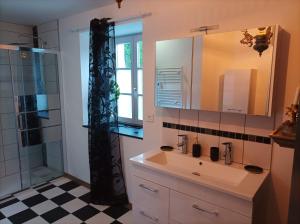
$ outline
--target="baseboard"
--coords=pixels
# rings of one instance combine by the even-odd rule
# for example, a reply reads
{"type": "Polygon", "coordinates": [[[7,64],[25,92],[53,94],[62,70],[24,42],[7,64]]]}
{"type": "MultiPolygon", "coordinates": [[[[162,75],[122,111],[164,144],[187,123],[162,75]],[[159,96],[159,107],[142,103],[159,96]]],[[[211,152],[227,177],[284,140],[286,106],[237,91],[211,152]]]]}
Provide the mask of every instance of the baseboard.
{"type": "Polygon", "coordinates": [[[90,189],[90,184],[78,178],[73,176],[73,175],[66,173],[64,173],[64,176],[70,179],[75,182],[76,182],[81,185],[90,189]]]}
{"type": "MultiPolygon", "coordinates": [[[[67,173],[64,173],[64,175],[67,179],[68,178],[77,183],[90,189],[90,184],[77,178],[78,177],[75,177],[67,173]]],[[[131,205],[130,201],[128,205],[125,206],[129,209],[132,210],[132,204],[131,205]]]]}

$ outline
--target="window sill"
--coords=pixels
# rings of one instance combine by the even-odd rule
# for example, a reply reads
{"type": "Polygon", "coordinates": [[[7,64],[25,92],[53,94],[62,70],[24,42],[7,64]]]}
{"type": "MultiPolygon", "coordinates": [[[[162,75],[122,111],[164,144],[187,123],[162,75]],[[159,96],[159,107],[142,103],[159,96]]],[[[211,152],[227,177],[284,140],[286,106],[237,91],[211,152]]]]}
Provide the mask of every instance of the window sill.
{"type": "MultiPolygon", "coordinates": [[[[118,130],[119,135],[127,137],[139,139],[143,140],[144,132],[142,127],[133,126],[126,124],[119,124],[119,132],[118,130]]],[[[88,128],[88,125],[83,125],[84,128],[88,128]]]]}
{"type": "Polygon", "coordinates": [[[119,134],[123,136],[135,138],[139,139],[143,139],[144,134],[143,127],[131,126],[132,125],[123,124],[119,124],[119,134]]]}

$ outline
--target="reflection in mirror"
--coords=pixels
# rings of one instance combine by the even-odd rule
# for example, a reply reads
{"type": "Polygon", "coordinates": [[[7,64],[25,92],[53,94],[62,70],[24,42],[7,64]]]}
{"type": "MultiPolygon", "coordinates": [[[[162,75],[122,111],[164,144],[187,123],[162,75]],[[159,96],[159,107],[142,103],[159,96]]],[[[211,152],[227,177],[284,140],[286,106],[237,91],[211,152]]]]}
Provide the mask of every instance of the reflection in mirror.
{"type": "Polygon", "coordinates": [[[190,109],[190,100],[192,64],[193,37],[179,39],[160,41],[156,42],[156,106],[161,107],[175,108],[190,109]]]}
{"type": "MultiPolygon", "coordinates": [[[[270,42],[268,48],[264,50],[261,56],[253,48],[245,46],[240,42],[244,35],[242,31],[219,33],[195,37],[193,67],[192,100],[191,109],[228,112],[259,115],[271,115],[271,109],[273,81],[277,34],[277,26],[270,26],[274,35],[270,38],[270,42]]],[[[259,31],[256,29],[249,29],[248,32],[254,34],[259,31]]]]}

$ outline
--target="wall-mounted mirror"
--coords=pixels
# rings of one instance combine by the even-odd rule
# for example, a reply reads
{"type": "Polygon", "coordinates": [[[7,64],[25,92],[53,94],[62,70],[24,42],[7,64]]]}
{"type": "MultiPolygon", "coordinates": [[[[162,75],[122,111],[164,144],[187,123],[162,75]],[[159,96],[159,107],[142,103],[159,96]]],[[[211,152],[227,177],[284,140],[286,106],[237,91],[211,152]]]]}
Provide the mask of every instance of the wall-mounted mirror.
{"type": "MultiPolygon", "coordinates": [[[[182,98],[191,101],[182,107],[179,103],[178,108],[227,112],[247,114],[271,116],[275,60],[278,30],[278,26],[268,26],[268,27],[221,33],[216,33],[192,37],[192,45],[193,51],[180,51],[177,45],[170,45],[175,40],[161,41],[157,42],[156,47],[156,88],[157,99],[159,99],[158,90],[160,86],[158,69],[162,65],[162,61],[168,60],[171,65],[174,56],[188,67],[189,65],[188,61],[192,56],[192,61],[190,69],[185,67],[186,71],[192,70],[190,78],[188,77],[189,73],[184,73],[184,79],[189,83],[185,83],[185,89],[188,91],[183,92],[182,98]],[[164,49],[161,48],[163,42],[164,49]]],[[[173,93],[165,93],[169,98],[173,98],[173,93]]],[[[175,80],[170,79],[165,81],[169,84],[175,80]]],[[[161,107],[171,107],[167,105],[161,105],[155,104],[161,107]]],[[[180,79],[179,72],[177,78],[180,79]]]]}

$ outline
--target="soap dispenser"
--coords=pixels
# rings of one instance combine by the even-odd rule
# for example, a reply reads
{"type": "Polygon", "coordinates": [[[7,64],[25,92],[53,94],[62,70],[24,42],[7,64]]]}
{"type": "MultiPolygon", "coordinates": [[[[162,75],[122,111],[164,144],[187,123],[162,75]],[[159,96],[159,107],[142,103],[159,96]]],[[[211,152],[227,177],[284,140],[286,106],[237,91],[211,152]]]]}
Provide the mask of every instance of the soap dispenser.
{"type": "Polygon", "coordinates": [[[195,139],[192,149],[192,153],[193,157],[200,157],[201,155],[201,146],[198,142],[198,137],[195,137],[195,139]]]}

